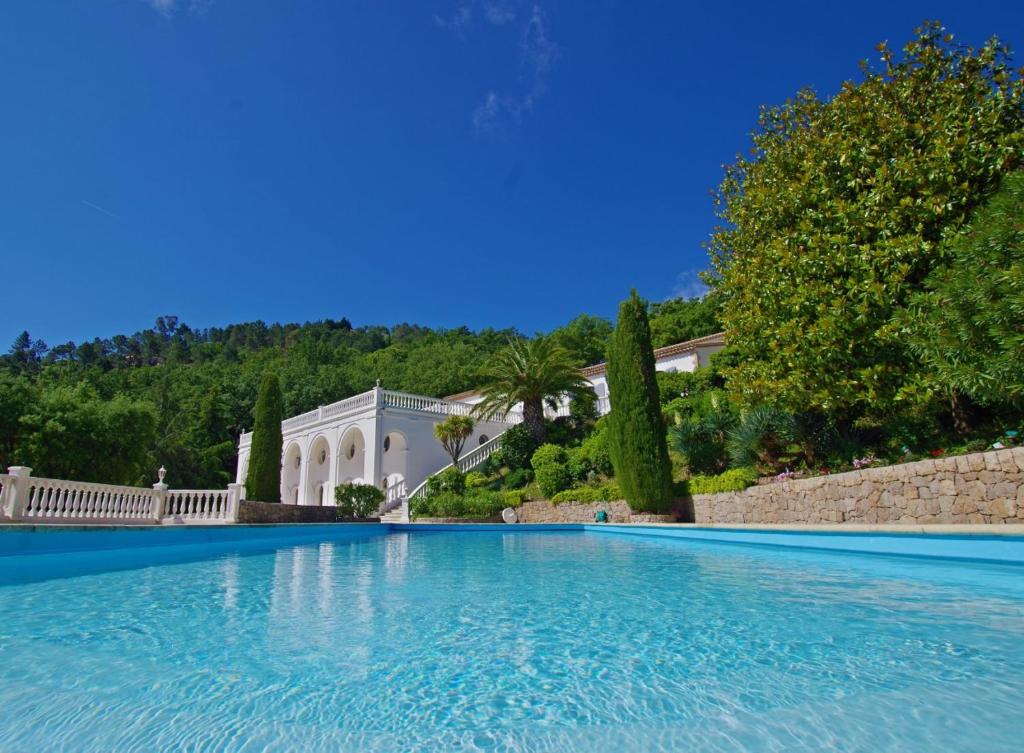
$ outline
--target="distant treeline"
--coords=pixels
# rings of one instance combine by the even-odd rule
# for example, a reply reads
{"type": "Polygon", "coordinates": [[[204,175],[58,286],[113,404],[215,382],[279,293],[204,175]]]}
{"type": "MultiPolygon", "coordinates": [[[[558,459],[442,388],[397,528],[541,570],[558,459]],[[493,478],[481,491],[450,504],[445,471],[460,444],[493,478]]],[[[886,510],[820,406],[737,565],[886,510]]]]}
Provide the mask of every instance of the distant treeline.
{"type": "MultiPolygon", "coordinates": [[[[168,468],[168,481],[175,487],[220,487],[234,478],[235,446],[239,432],[252,427],[252,412],[260,379],[267,369],[276,370],[282,382],[286,414],[293,415],[370,389],[378,378],[386,388],[439,396],[474,388],[486,359],[521,333],[511,329],[436,329],[408,324],[354,327],[346,318],[296,324],[241,323],[222,328],[194,329],[174,316],[163,316],[149,329],[126,335],[50,347],[24,331],[0,360],[0,466],[31,465],[36,475],[118,483],[151,483],[160,464],[168,468]]],[[[708,298],[662,302],[651,306],[656,347],[718,331],[717,300],[708,298]]],[[[599,317],[583,315],[551,333],[583,365],[603,360],[612,323],[599,317]]]]}

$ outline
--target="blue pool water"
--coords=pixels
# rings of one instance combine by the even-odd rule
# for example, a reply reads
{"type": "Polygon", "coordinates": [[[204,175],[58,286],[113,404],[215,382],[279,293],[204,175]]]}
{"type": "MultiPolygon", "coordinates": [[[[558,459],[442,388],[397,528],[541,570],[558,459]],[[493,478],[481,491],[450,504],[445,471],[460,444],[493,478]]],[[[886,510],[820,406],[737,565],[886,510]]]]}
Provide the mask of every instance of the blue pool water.
{"type": "Polygon", "coordinates": [[[1024,570],[1018,567],[773,549],[582,532],[472,532],[394,533],[347,540],[219,545],[0,557],[0,751],[342,751],[354,753],[425,751],[673,751],[861,751],[991,753],[1020,750],[1019,718],[1024,689],[1024,570]]]}

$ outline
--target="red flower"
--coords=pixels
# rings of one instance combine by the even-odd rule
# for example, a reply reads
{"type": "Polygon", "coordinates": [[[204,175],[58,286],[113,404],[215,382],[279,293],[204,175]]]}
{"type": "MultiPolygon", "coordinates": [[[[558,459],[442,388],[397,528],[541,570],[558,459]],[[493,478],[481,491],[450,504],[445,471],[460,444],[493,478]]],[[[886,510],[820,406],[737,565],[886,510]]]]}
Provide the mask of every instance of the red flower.
{"type": "Polygon", "coordinates": [[[942,456],[945,452],[945,448],[937,448],[939,449],[932,450],[930,454],[934,457],[938,457],[942,456]]]}

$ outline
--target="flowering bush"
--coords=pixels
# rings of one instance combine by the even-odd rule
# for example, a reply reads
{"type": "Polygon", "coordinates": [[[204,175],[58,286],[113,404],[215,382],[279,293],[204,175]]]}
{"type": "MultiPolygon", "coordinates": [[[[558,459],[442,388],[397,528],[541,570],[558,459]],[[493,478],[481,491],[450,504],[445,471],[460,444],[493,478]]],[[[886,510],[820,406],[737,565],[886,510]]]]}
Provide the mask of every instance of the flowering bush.
{"type": "Polygon", "coordinates": [[[871,466],[877,462],[877,458],[871,455],[860,458],[854,458],[852,462],[854,469],[859,469],[871,466]]]}

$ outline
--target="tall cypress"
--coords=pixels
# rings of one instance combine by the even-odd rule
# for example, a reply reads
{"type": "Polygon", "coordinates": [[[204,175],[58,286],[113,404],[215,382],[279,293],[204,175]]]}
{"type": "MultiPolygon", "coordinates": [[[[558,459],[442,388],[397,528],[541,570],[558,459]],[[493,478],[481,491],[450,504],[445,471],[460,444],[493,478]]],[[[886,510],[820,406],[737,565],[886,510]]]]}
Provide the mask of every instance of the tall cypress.
{"type": "Polygon", "coordinates": [[[246,481],[246,490],[247,498],[266,502],[281,502],[282,427],[283,398],[278,378],[275,373],[269,371],[264,375],[259,391],[255,408],[255,420],[246,481]]]}
{"type": "Polygon", "coordinates": [[[659,513],[669,510],[672,496],[672,478],[666,438],[666,427],[659,406],[659,393],[646,305],[634,289],[629,298],[620,304],[617,324],[610,341],[607,359],[607,378],[612,411],[608,417],[609,449],[617,480],[626,500],[634,511],[659,513]]]}

